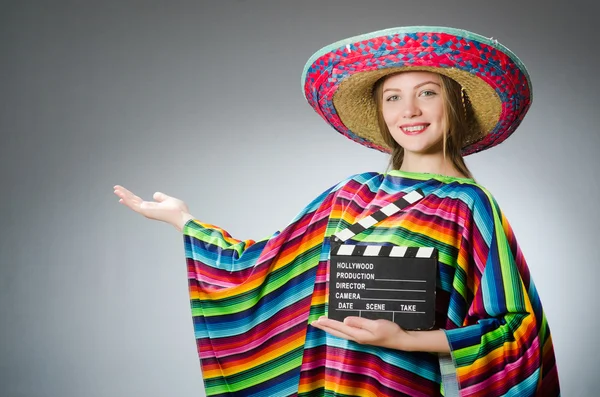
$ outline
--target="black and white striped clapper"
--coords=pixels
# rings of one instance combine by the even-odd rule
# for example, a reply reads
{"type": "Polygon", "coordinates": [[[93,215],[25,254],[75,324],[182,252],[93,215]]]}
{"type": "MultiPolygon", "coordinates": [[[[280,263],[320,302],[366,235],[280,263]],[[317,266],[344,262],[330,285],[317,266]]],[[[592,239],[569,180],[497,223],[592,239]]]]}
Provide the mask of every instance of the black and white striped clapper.
{"type": "Polygon", "coordinates": [[[328,317],[341,321],[348,316],[358,316],[371,319],[386,319],[394,322],[408,330],[424,330],[433,328],[435,320],[435,296],[438,253],[434,247],[406,247],[383,245],[344,244],[344,242],[389,216],[420,200],[423,196],[422,191],[415,191],[331,237],[331,242],[328,317]]]}

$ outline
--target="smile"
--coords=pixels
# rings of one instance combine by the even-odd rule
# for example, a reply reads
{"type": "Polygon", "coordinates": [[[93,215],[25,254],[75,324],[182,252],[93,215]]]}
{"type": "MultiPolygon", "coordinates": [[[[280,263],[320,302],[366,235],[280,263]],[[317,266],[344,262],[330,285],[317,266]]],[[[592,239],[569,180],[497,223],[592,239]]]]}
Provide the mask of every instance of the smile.
{"type": "Polygon", "coordinates": [[[410,135],[416,135],[421,133],[426,130],[426,128],[430,125],[428,124],[416,124],[412,125],[406,125],[400,126],[400,128],[405,134],[410,135]]]}

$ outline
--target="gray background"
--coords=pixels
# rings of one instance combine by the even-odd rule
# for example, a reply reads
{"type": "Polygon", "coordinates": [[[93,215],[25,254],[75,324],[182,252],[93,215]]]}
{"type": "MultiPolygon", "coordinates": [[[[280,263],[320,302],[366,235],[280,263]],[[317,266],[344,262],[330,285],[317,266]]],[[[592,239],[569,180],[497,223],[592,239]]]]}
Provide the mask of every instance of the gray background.
{"type": "Polygon", "coordinates": [[[492,191],[514,227],[540,293],[552,330],[564,396],[593,396],[598,372],[597,240],[599,180],[597,113],[599,88],[595,13],[583,0],[534,4],[524,1],[337,1],[1,1],[0,6],[0,212],[0,396],[204,396],[190,315],[182,237],[167,224],[149,221],[118,204],[111,187],[120,183],[148,199],[156,189],[186,200],[196,218],[224,227],[236,237],[259,239],[286,225],[315,195],[352,173],[385,170],[387,157],[343,138],[324,123],[305,102],[299,85],[304,62],[320,47],[346,37],[389,27],[408,25],[457,26],[499,39],[522,59],[532,75],[534,103],[518,132],[497,148],[466,158],[477,180],[492,191]]]}

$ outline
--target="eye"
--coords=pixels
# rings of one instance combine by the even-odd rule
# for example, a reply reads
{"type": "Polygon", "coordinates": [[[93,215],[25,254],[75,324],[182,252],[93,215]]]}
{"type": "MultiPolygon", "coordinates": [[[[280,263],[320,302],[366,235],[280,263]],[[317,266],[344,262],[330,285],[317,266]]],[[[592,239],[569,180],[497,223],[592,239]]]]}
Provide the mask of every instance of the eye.
{"type": "Polygon", "coordinates": [[[384,100],[389,101],[397,101],[399,99],[398,95],[391,95],[389,96],[384,100]]]}
{"type": "Polygon", "coordinates": [[[438,94],[435,91],[431,90],[425,90],[420,93],[421,96],[426,96],[426,97],[430,96],[434,96],[438,94]]]}

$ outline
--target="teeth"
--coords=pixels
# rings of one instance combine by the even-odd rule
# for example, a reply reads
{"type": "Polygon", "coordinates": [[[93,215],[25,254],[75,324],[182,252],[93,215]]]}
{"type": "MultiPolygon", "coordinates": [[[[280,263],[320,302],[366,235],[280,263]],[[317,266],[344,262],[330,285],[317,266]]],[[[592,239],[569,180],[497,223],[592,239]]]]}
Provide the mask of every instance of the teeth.
{"type": "Polygon", "coordinates": [[[403,127],[403,129],[410,132],[421,131],[426,128],[424,127],[426,126],[412,126],[408,127],[403,127]]]}

